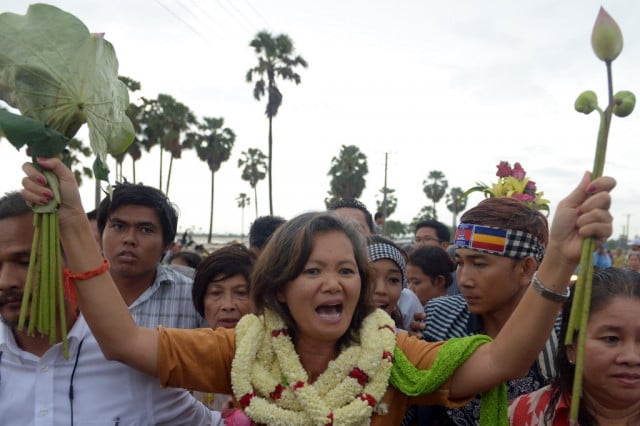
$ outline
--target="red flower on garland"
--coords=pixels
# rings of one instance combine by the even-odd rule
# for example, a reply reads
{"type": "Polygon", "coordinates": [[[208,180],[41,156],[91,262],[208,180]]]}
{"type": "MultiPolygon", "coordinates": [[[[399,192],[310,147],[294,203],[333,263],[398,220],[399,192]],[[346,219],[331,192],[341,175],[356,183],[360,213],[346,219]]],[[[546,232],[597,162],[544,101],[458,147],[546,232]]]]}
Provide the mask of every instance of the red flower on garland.
{"type": "Polygon", "coordinates": [[[277,330],[273,330],[271,333],[272,337],[276,338],[281,335],[286,336],[288,336],[288,330],[285,328],[284,328],[277,330]]]}
{"type": "Polygon", "coordinates": [[[364,386],[369,380],[369,376],[362,370],[357,367],[354,367],[349,374],[349,377],[353,378],[358,382],[360,386],[364,386]]]}
{"type": "Polygon", "coordinates": [[[285,388],[286,387],[281,384],[278,384],[275,388],[269,395],[271,399],[276,400],[280,399],[285,388]]]}
{"type": "Polygon", "coordinates": [[[328,417],[329,421],[330,422],[326,423],[326,426],[332,426],[334,421],[334,415],[332,411],[327,417],[328,417]]]}
{"type": "Polygon", "coordinates": [[[367,402],[371,407],[375,407],[375,406],[377,403],[376,399],[371,395],[369,394],[360,394],[360,399],[367,402]]]}
{"type": "Polygon", "coordinates": [[[240,401],[239,401],[242,407],[245,408],[250,405],[252,398],[256,396],[256,393],[255,392],[251,392],[246,394],[241,397],[240,401]]]}

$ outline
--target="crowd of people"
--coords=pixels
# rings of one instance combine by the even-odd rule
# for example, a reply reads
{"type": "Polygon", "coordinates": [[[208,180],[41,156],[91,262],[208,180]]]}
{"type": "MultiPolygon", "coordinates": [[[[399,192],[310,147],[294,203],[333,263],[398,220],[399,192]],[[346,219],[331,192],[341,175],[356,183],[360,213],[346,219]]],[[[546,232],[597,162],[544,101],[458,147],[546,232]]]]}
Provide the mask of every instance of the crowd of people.
{"type": "MultiPolygon", "coordinates": [[[[403,247],[381,234],[383,217],[374,217],[359,200],[338,200],[325,211],[302,214],[290,219],[268,216],[257,218],[251,227],[248,247],[234,242],[206,254],[176,247],[177,210],[161,191],[142,185],[120,183],[90,216],[84,212],[73,174],[57,159],[40,159],[38,165],[58,175],[62,200],[59,210],[61,243],[67,271],[73,271],[73,286],[65,288],[69,357],[65,359],[60,342],[50,342],[48,336],[29,334],[17,327],[33,234],[31,206],[52,198],[43,174],[27,163],[22,189],[0,198],[0,417],[21,424],[129,424],[434,425],[567,425],[577,344],[563,344],[572,297],[568,286],[579,261],[582,239],[592,236],[600,249],[611,234],[610,195],[616,181],[606,176],[592,180],[588,173],[557,207],[551,227],[543,214],[512,198],[488,198],[464,213],[455,232],[434,220],[416,223],[412,247],[403,247]]],[[[640,252],[629,251],[622,267],[604,266],[595,271],[588,326],[579,425],[640,425],[640,273],[640,252]]]]}

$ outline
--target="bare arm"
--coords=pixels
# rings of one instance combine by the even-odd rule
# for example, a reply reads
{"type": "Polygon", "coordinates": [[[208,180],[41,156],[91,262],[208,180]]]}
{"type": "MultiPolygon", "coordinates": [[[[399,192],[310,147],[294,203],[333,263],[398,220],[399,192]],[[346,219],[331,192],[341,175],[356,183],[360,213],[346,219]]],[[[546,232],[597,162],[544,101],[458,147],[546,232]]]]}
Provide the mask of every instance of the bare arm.
{"type": "MultiPolygon", "coordinates": [[[[493,342],[480,347],[454,374],[450,387],[450,393],[452,400],[466,398],[491,388],[504,381],[523,376],[529,369],[542,349],[552,330],[562,304],[543,298],[535,289],[529,288],[507,322],[493,342]]],[[[615,181],[608,177],[602,177],[590,182],[590,173],[586,173],[578,186],[572,193],[559,203],[550,232],[550,240],[543,260],[538,271],[538,277],[547,289],[562,293],[566,290],[570,277],[579,261],[582,239],[590,236],[604,240],[612,234],[612,218],[609,213],[610,199],[609,191],[615,186],[615,181]]]]}
{"type": "MultiPolygon", "coordinates": [[[[154,329],[139,327],[134,322],[128,309],[109,274],[105,273],[96,277],[76,282],[75,288],[81,310],[107,359],[118,360],[148,374],[156,375],[157,365],[158,331],[154,329]]],[[[59,208],[60,228],[60,236],[67,268],[76,273],[94,270],[102,265],[103,258],[97,247],[92,231],[82,205],[76,182],[71,172],[57,159],[38,159],[39,164],[57,175],[60,181],[61,203],[59,208]]],[[[31,163],[24,163],[23,170],[27,176],[23,180],[22,195],[25,201],[37,204],[43,199],[47,198],[48,189],[44,186],[45,178],[31,163]]]]}

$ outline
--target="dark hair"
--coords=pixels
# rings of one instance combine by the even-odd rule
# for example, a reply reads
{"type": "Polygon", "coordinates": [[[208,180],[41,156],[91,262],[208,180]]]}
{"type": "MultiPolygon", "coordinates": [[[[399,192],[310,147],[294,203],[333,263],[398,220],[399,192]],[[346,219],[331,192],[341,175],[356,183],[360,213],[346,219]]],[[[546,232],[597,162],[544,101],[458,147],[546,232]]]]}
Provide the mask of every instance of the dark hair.
{"type": "Polygon", "coordinates": [[[172,254],[169,259],[169,264],[175,259],[181,259],[185,262],[187,266],[196,269],[202,260],[202,256],[196,252],[190,251],[179,251],[172,254]]]}
{"type": "MultiPolygon", "coordinates": [[[[608,306],[615,297],[622,297],[630,299],[640,299],[640,273],[630,270],[615,268],[608,268],[594,272],[592,286],[590,315],[608,306]]],[[[545,414],[545,419],[550,422],[553,415],[553,408],[562,397],[565,402],[570,403],[575,370],[575,366],[570,364],[565,346],[563,344],[557,352],[555,361],[557,373],[551,384],[551,399],[545,414]]],[[[599,425],[582,398],[580,402],[578,422],[581,426],[592,426],[599,425]]],[[[570,299],[563,305],[561,334],[559,338],[559,342],[564,342],[567,331],[573,296],[573,291],[570,299]]]]}
{"type": "Polygon", "coordinates": [[[178,213],[177,209],[161,191],[153,187],[125,182],[115,184],[111,197],[107,197],[101,201],[97,209],[97,224],[100,235],[102,236],[108,220],[110,216],[114,211],[123,206],[134,205],[148,207],[155,211],[161,224],[163,237],[163,246],[168,247],[174,240],[177,230],[178,213]]]}
{"type": "Polygon", "coordinates": [[[450,242],[451,238],[450,230],[447,226],[440,222],[435,220],[425,220],[417,223],[415,226],[414,234],[421,228],[427,227],[428,228],[432,228],[436,231],[436,235],[441,242],[450,242]]]}
{"type": "Polygon", "coordinates": [[[192,300],[195,308],[202,317],[204,317],[204,299],[210,283],[216,281],[220,281],[241,274],[249,281],[250,279],[255,260],[255,254],[241,244],[231,244],[216,250],[202,260],[196,269],[192,290],[192,300]]]}
{"type": "Polygon", "coordinates": [[[250,247],[255,247],[261,250],[264,248],[268,240],[278,227],[287,221],[279,216],[273,216],[269,215],[267,216],[262,216],[255,219],[250,228],[249,233],[249,243],[250,247]]]}
{"type": "Polygon", "coordinates": [[[87,217],[90,221],[93,220],[97,220],[97,210],[95,209],[92,210],[86,213],[87,217]]]}
{"type": "Polygon", "coordinates": [[[451,274],[455,269],[454,263],[448,253],[439,246],[423,246],[410,253],[409,258],[409,263],[420,268],[424,274],[434,279],[439,276],[443,276],[446,289],[453,283],[453,278],[451,274]]]}
{"type": "Polygon", "coordinates": [[[357,209],[363,212],[370,232],[373,233],[374,231],[374,225],[372,215],[363,203],[356,199],[339,199],[329,204],[328,209],[330,211],[334,211],[340,208],[352,208],[357,209]]]}
{"type": "Polygon", "coordinates": [[[549,238],[548,223],[546,217],[539,211],[529,207],[525,202],[514,198],[506,197],[495,197],[482,200],[479,204],[465,212],[460,219],[460,223],[469,223],[528,232],[537,238],[545,248],[549,238]]]}
{"type": "Polygon", "coordinates": [[[380,218],[384,218],[384,214],[381,212],[376,212],[374,215],[374,219],[378,220],[376,219],[380,218]]]}
{"type": "Polygon", "coordinates": [[[334,214],[310,212],[302,214],[288,221],[276,230],[256,263],[252,276],[252,286],[251,299],[259,315],[267,308],[281,316],[289,330],[290,335],[295,338],[297,330],[296,325],[286,304],[279,301],[278,296],[288,284],[301,274],[313,250],[316,236],[333,231],[342,232],[351,242],[361,281],[361,293],[349,329],[337,344],[342,347],[359,340],[358,331],[365,317],[375,310],[369,282],[369,269],[365,237],[352,223],[334,214]]]}
{"type": "Polygon", "coordinates": [[[15,191],[10,191],[12,192],[7,192],[4,196],[0,198],[0,220],[10,218],[19,217],[28,214],[33,213],[31,209],[26,203],[19,192],[15,191]]]}
{"type": "MultiPolygon", "coordinates": [[[[405,264],[403,265],[398,264],[396,260],[389,257],[378,257],[374,260],[371,259],[371,252],[369,252],[369,259],[370,263],[383,259],[387,259],[392,261],[397,264],[401,272],[403,290],[408,284],[406,272],[406,264],[408,260],[407,252],[402,248],[389,239],[379,235],[372,235],[368,237],[368,245],[377,244],[384,244],[397,249],[403,258],[405,264]]],[[[396,302],[396,308],[389,314],[394,321],[397,327],[399,328],[403,327],[402,314],[396,302]]],[[[375,290],[375,284],[371,287],[375,290]]]]}

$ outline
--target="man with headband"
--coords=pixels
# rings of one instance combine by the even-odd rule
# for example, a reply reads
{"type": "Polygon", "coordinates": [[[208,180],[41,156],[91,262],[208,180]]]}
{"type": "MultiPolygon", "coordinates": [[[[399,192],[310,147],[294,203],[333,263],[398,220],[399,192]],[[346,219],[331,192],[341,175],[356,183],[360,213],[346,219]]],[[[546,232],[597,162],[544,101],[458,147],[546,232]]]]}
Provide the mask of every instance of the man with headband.
{"type": "MultiPolygon", "coordinates": [[[[484,333],[494,338],[513,312],[527,288],[531,285],[543,292],[544,288],[536,285],[535,273],[543,257],[548,238],[548,224],[546,218],[538,211],[530,208],[523,202],[513,198],[487,198],[464,214],[454,235],[456,270],[461,295],[432,299],[425,307],[426,318],[423,339],[430,341],[438,341],[484,333]]],[[[508,382],[508,398],[512,399],[546,385],[553,374],[553,356],[556,349],[560,324],[558,320],[556,327],[545,348],[525,377],[508,382]]],[[[460,409],[448,409],[441,407],[419,411],[421,415],[431,416],[442,424],[473,425],[479,422],[479,397],[460,409]]],[[[566,296],[554,293],[542,296],[561,298],[566,296]]]]}

